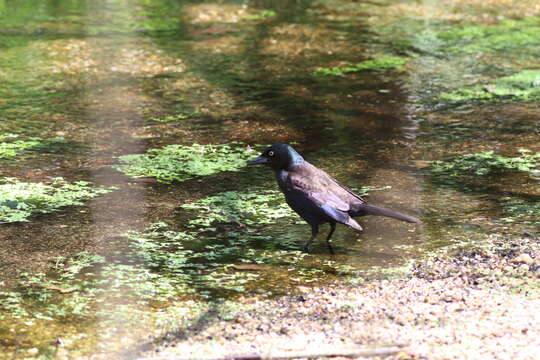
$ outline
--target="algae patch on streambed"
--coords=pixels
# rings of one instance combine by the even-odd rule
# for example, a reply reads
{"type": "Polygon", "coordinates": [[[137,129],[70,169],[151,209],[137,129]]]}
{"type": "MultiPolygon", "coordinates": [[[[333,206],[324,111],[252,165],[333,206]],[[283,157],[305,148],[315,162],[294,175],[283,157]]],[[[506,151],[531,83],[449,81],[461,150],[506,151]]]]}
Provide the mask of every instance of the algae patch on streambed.
{"type": "MultiPolygon", "coordinates": [[[[12,287],[0,292],[2,306],[0,317],[2,321],[22,331],[44,327],[61,328],[67,321],[75,333],[92,338],[97,332],[104,341],[113,341],[118,334],[118,323],[124,328],[139,329],[126,335],[134,339],[167,323],[171,315],[178,322],[177,313],[185,301],[225,299],[252,293],[277,294],[288,292],[296,285],[317,282],[356,272],[353,267],[319,256],[312,256],[298,251],[297,239],[276,237],[276,229],[279,225],[296,223],[299,219],[284,202],[280,191],[253,187],[241,192],[230,191],[220,192],[179,206],[180,215],[185,218],[183,229],[179,230],[163,222],[152,224],[140,231],[132,231],[109,238],[106,248],[93,252],[85,251],[67,256],[56,257],[46,272],[21,272],[12,287]]],[[[182,180],[195,176],[203,176],[222,171],[236,170],[245,165],[245,159],[253,157],[253,152],[241,147],[232,150],[227,146],[206,146],[165,147],[177,150],[181,157],[169,157],[168,161],[180,162],[185,167],[175,168],[166,175],[152,167],[151,174],[164,181],[182,180]],[[202,166],[190,166],[200,161],[202,166]],[[234,161],[224,162],[225,157],[234,161]]],[[[10,194],[14,194],[13,187],[26,191],[29,199],[17,195],[17,203],[5,203],[8,208],[28,209],[28,217],[34,211],[52,211],[56,209],[50,205],[53,199],[64,206],[75,204],[85,196],[111,191],[104,188],[92,191],[87,183],[81,182],[71,184],[59,179],[50,185],[21,183],[15,180],[9,180],[10,194]]],[[[43,354],[51,351],[50,340],[38,336],[33,340],[43,354]]],[[[82,346],[75,337],[65,335],[63,341],[66,347],[76,351],[82,346]]],[[[17,340],[9,332],[4,339],[6,346],[14,346],[17,340]]]]}
{"type": "Polygon", "coordinates": [[[540,29],[540,18],[536,17],[527,17],[516,20],[504,20],[491,24],[484,25],[480,24],[466,24],[442,31],[437,34],[438,38],[446,43],[445,51],[449,53],[473,54],[478,53],[499,52],[507,54],[502,56],[512,56],[512,54],[506,52],[516,51],[523,55],[531,57],[536,57],[540,48],[540,40],[537,35],[540,29]]]}
{"type": "Polygon", "coordinates": [[[497,154],[493,151],[489,151],[460,155],[441,160],[434,161],[431,167],[427,168],[433,175],[442,180],[446,179],[450,180],[457,177],[470,176],[485,176],[494,173],[502,173],[506,171],[522,171],[528,173],[535,173],[539,171],[538,167],[540,162],[540,153],[533,153],[527,149],[518,149],[520,155],[515,157],[509,157],[497,154]]]}
{"type": "Polygon", "coordinates": [[[47,138],[33,137],[25,137],[20,135],[7,133],[2,133],[0,136],[0,160],[20,158],[24,154],[44,152],[56,152],[70,145],[64,138],[60,137],[47,138]]]}
{"type": "Polygon", "coordinates": [[[144,154],[136,154],[124,155],[119,158],[120,164],[114,167],[118,170],[131,177],[137,178],[144,177],[151,177],[161,182],[184,181],[197,176],[205,176],[224,171],[237,171],[245,166],[247,161],[256,153],[249,148],[238,144],[204,145],[194,144],[190,146],[178,145],[170,145],[157,149],[150,149],[144,154]]]}
{"type": "Polygon", "coordinates": [[[92,187],[90,182],[83,181],[79,181],[72,183],[67,182],[62,178],[55,178],[48,184],[23,182],[13,178],[0,178],[0,224],[13,222],[28,221],[31,215],[41,213],[50,213],[68,206],[83,205],[84,201],[109,192],[115,189],[114,187],[92,187]]]}
{"type": "Polygon", "coordinates": [[[15,317],[29,316],[31,310],[37,318],[51,320],[74,316],[95,317],[94,304],[108,299],[106,303],[116,303],[111,299],[130,298],[141,311],[151,311],[142,307],[170,301],[186,295],[209,297],[234,295],[261,288],[270,289],[275,285],[277,290],[281,289],[282,281],[304,283],[316,281],[328,275],[344,274],[353,270],[337,263],[310,256],[295,249],[278,249],[268,226],[278,224],[280,220],[291,222],[296,220],[296,215],[284,204],[278,191],[253,189],[250,193],[226,192],[183,205],[182,209],[191,210],[185,231],[176,231],[164,222],[152,224],[142,231],[131,231],[112,240],[118,250],[111,254],[94,254],[83,252],[71,257],[58,257],[50,272],[34,274],[22,273],[15,291],[1,293],[7,313],[15,317]],[[49,305],[52,297],[58,299],[54,306],[49,305]],[[276,278],[281,279],[280,286],[276,285],[276,278]],[[261,285],[263,279],[267,284],[261,285]]]}
{"type": "MultiPolygon", "coordinates": [[[[117,334],[113,329],[117,326],[119,314],[129,314],[129,318],[122,319],[122,327],[144,332],[171,321],[167,319],[172,315],[175,320],[184,301],[192,299],[209,300],[253,293],[287,291],[294,284],[304,284],[350,273],[353,268],[316,256],[310,256],[299,251],[276,248],[276,243],[271,240],[272,234],[266,227],[282,220],[291,221],[292,212],[283,205],[276,205],[278,192],[252,189],[251,193],[226,192],[183,205],[182,209],[189,210],[191,218],[185,231],[174,230],[166,223],[155,223],[140,231],[132,231],[111,240],[117,250],[112,253],[101,254],[84,252],[68,257],[58,257],[48,273],[22,273],[13,290],[0,292],[0,298],[3,304],[0,319],[6,322],[23,322],[29,326],[48,323],[51,327],[70,320],[80,333],[87,334],[97,330],[85,328],[85,324],[92,323],[98,319],[101,336],[105,341],[112,341],[117,334]]],[[[67,347],[77,346],[75,339],[65,338],[67,347]]],[[[5,342],[16,341],[9,335],[5,342]]],[[[140,336],[133,332],[125,336],[140,336]]]]}
{"type": "MultiPolygon", "coordinates": [[[[429,175],[430,181],[439,186],[454,188],[464,192],[475,193],[486,195],[495,187],[492,183],[491,176],[497,176],[500,186],[510,182],[529,183],[531,179],[537,179],[540,175],[540,153],[534,153],[527,149],[518,149],[519,156],[506,156],[490,151],[451,156],[440,160],[433,161],[430,166],[423,168],[425,174],[429,175]]],[[[511,195],[499,190],[495,191],[501,195],[493,197],[501,211],[501,215],[496,222],[509,223],[518,223],[536,226],[540,225],[540,196],[525,192],[511,195]]]]}
{"type": "Polygon", "coordinates": [[[508,100],[528,102],[540,99],[540,73],[536,61],[536,55],[540,50],[540,20],[536,18],[526,18],[521,20],[503,21],[497,24],[487,25],[465,25],[449,30],[443,25],[434,26],[428,30],[419,31],[419,25],[413,23],[408,29],[402,25],[391,25],[377,29],[383,38],[398,30],[400,35],[382,41],[384,50],[383,55],[354,64],[317,69],[313,74],[317,77],[332,76],[339,76],[366,71],[382,71],[393,70],[394,74],[403,70],[406,64],[411,68],[422,67],[430,63],[429,57],[435,59],[437,73],[425,76],[435,76],[432,87],[427,92],[424,100],[428,103],[459,104],[469,102],[494,102],[508,100]],[[512,59],[502,65],[500,58],[510,55],[512,59]],[[474,55],[475,63],[471,63],[470,55],[474,55]]]}
{"type": "Polygon", "coordinates": [[[375,25],[374,29],[380,36],[383,50],[387,53],[400,56],[404,59],[408,59],[408,70],[430,79],[428,87],[424,81],[417,84],[413,81],[411,86],[421,86],[417,90],[428,104],[460,104],[469,102],[532,101],[540,99],[540,74],[537,61],[540,48],[540,17],[527,17],[509,20],[502,18],[489,23],[472,22],[464,21],[452,24],[445,21],[433,21],[427,24],[413,16],[393,21],[392,15],[380,25],[375,25]]]}
{"type": "MultiPolygon", "coordinates": [[[[302,284],[320,280],[340,274],[355,274],[358,269],[321,257],[315,257],[297,251],[298,244],[283,234],[276,241],[275,228],[285,223],[292,224],[300,220],[285,203],[279,191],[253,187],[244,192],[225,191],[178,206],[185,219],[185,228],[179,231],[162,222],[151,225],[141,231],[132,231],[113,239],[117,252],[108,254],[82,252],[74,256],[57,258],[51,272],[34,274],[22,273],[15,290],[0,293],[4,304],[3,318],[24,318],[33,315],[36,319],[60,321],[74,317],[88,320],[97,316],[113,319],[115,308],[108,305],[123,302],[133,316],[131,321],[144,323],[151,317],[154,307],[164,307],[186,296],[209,298],[239,294],[263,288],[269,290],[282,288],[283,282],[302,284]],[[96,304],[101,304],[99,312],[94,311],[96,304]]],[[[139,155],[142,159],[134,173],[140,176],[154,176],[163,181],[184,180],[192,177],[239,169],[254,152],[243,147],[200,145],[186,146],[174,145],[139,155]],[[172,162],[181,163],[179,167],[168,165],[172,162]],[[230,153],[231,162],[223,163],[230,153]],[[191,166],[199,161],[202,166],[191,166]]],[[[11,221],[22,221],[33,212],[53,211],[62,206],[81,205],[80,200],[108,192],[110,188],[91,189],[86,182],[70,184],[59,178],[50,185],[21,183],[12,179],[7,181],[5,194],[17,194],[13,199],[0,198],[3,208],[17,212],[9,214],[11,221]]],[[[522,149],[520,157],[507,157],[490,152],[464,155],[436,161],[426,169],[435,180],[457,181],[470,175],[484,176],[492,172],[517,171],[531,172],[536,171],[538,156],[522,149]]],[[[529,206],[520,202],[507,200],[504,210],[515,218],[531,216],[529,206]]],[[[364,195],[370,189],[358,189],[364,195]]]]}
{"type": "Polygon", "coordinates": [[[335,76],[364,71],[375,71],[398,70],[409,61],[409,58],[398,56],[390,56],[386,55],[369,60],[366,60],[356,64],[348,66],[341,66],[329,68],[323,68],[314,72],[314,76],[335,76]]]}
{"type": "Polygon", "coordinates": [[[484,101],[513,98],[525,101],[535,100],[540,98],[540,70],[525,70],[514,74],[496,79],[492,82],[480,85],[465,87],[452,92],[440,94],[439,100],[453,102],[462,102],[470,100],[479,100],[484,101]]]}

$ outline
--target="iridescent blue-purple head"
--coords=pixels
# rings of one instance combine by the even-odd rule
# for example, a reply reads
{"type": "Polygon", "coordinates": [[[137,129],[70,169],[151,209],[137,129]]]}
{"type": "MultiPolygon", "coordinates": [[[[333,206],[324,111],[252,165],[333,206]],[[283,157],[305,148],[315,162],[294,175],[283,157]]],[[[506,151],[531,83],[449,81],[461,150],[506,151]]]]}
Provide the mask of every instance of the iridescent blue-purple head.
{"type": "Polygon", "coordinates": [[[285,169],[289,169],[293,166],[302,164],[304,160],[300,154],[293,149],[290,145],[286,144],[281,144],[277,143],[272,145],[263,151],[260,156],[248,162],[247,165],[265,164],[275,170],[285,169]]]}

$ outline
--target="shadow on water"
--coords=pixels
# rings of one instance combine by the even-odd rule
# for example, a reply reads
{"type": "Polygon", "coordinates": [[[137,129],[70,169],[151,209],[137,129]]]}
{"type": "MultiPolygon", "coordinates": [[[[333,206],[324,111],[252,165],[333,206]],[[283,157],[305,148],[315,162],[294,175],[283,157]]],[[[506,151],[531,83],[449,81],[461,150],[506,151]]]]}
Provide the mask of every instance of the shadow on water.
{"type": "MultiPolygon", "coordinates": [[[[501,212],[500,196],[537,202],[536,187],[524,187],[527,180],[504,180],[502,186],[489,180],[473,190],[461,182],[442,187],[415,166],[412,160],[430,160],[475,147],[481,134],[483,143],[494,144],[503,133],[509,144],[526,137],[537,112],[520,107],[478,111],[476,123],[467,120],[472,109],[455,109],[447,113],[426,111],[419,101],[425,75],[438,70],[437,66],[410,67],[405,71],[365,72],[319,78],[312,73],[320,67],[342,66],[379,55],[382,39],[369,19],[387,9],[383,4],[314,4],[308,1],[205,2],[193,1],[21,1],[0,1],[0,61],[8,65],[1,70],[0,133],[65,138],[78,146],[47,153],[23,153],[15,160],[2,160],[2,175],[39,183],[58,176],[71,180],[84,180],[118,189],[79,206],[44,215],[34,215],[27,223],[0,224],[0,266],[4,305],[0,310],[0,344],[9,356],[58,355],[131,358],[155,342],[164,343],[201,331],[210,323],[227,318],[231,301],[250,296],[261,298],[295,292],[295,288],[360,275],[365,271],[397,265],[430,249],[446,245],[453,239],[473,238],[506,227],[496,220],[501,212]],[[329,255],[322,237],[329,230],[324,226],[310,256],[296,251],[309,237],[308,226],[285,217],[268,225],[246,224],[233,220],[194,230],[187,225],[201,214],[178,206],[228,192],[245,193],[276,188],[272,174],[267,168],[249,168],[169,184],[135,181],[113,169],[119,155],[143,153],[150,148],[171,144],[230,143],[234,140],[253,145],[280,142],[294,143],[310,162],[325,169],[352,188],[392,186],[388,191],[372,191],[368,201],[412,214],[421,212],[425,223],[418,227],[388,219],[370,217],[359,219],[365,231],[359,234],[340,226],[333,238],[336,255],[329,255]],[[162,123],[152,120],[169,117],[181,120],[162,123]],[[522,118],[512,123],[500,114],[522,118]],[[160,221],[170,225],[147,229],[160,221]],[[66,347],[51,345],[58,338],[66,347]]],[[[243,206],[218,209],[243,216],[243,206]]]]}

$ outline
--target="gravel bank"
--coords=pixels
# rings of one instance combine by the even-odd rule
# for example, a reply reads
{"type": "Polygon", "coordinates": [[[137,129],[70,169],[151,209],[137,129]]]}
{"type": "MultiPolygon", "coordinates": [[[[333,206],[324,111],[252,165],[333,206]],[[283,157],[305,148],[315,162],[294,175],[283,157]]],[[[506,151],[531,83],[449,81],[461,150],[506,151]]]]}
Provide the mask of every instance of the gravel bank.
{"type": "Polygon", "coordinates": [[[349,281],[312,288],[302,287],[297,294],[271,299],[252,297],[243,298],[225,311],[216,309],[208,311],[205,318],[171,334],[143,357],[157,359],[170,359],[176,357],[230,356],[240,354],[258,354],[264,356],[286,352],[345,349],[391,345],[403,345],[402,351],[390,358],[404,359],[537,359],[540,350],[540,241],[535,236],[525,235],[517,238],[489,237],[484,244],[456,246],[436,254],[429,255],[390,275],[366,276],[354,285],[349,281]]]}

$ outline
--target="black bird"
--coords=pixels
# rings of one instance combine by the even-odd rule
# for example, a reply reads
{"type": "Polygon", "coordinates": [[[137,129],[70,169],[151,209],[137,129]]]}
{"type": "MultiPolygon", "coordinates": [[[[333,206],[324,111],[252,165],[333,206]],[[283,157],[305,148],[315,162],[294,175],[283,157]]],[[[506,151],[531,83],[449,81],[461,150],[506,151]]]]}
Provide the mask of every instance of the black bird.
{"type": "Polygon", "coordinates": [[[391,210],[368,204],[364,199],[320,169],[307,162],[303,157],[290,146],[286,144],[274,144],[268,148],[258,157],[248,162],[248,165],[261,164],[266,164],[274,170],[278,184],[289,206],[297,213],[311,226],[312,234],[310,239],[305,243],[303,250],[309,253],[309,248],[317,235],[321,224],[329,222],[331,229],[326,239],[329,250],[334,253],[330,243],[330,239],[335,230],[336,223],[345,224],[358,231],[362,231],[362,227],[352,218],[357,216],[374,215],[385,216],[413,223],[421,223],[419,219],[391,210]]]}

